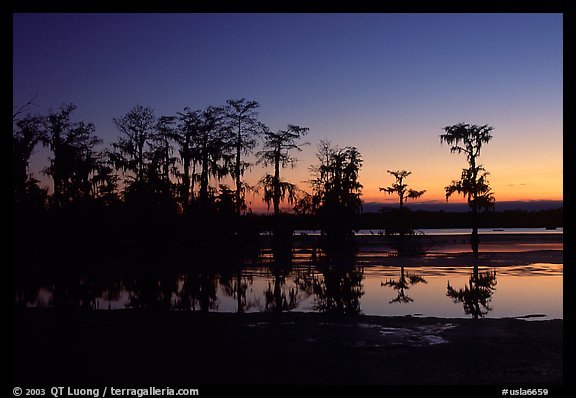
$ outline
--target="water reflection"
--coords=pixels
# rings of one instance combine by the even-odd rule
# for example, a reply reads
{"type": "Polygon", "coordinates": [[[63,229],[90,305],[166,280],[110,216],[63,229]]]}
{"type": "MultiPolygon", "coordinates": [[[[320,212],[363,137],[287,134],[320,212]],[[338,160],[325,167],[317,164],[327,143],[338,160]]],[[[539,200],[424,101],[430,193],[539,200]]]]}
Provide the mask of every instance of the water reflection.
{"type": "Polygon", "coordinates": [[[293,270],[292,265],[292,253],[291,249],[286,249],[279,245],[274,248],[272,255],[272,261],[268,267],[269,271],[272,275],[272,281],[268,281],[266,289],[264,293],[265,299],[265,311],[274,312],[281,312],[294,310],[298,305],[298,288],[294,287],[286,288],[286,282],[293,270]]]}
{"type": "Polygon", "coordinates": [[[494,292],[497,283],[495,270],[482,272],[480,273],[477,265],[474,264],[473,271],[466,286],[462,289],[457,290],[452,287],[449,281],[447,287],[447,296],[452,298],[455,303],[462,302],[465,313],[471,315],[475,319],[484,316],[493,309],[490,305],[491,298],[494,292]]]}
{"type": "Polygon", "coordinates": [[[361,313],[361,306],[360,299],[364,294],[362,282],[363,278],[363,267],[343,268],[332,265],[320,266],[315,270],[300,271],[296,278],[299,288],[314,296],[313,310],[323,312],[349,314],[357,314],[361,313]]]}
{"type": "Polygon", "coordinates": [[[364,293],[362,282],[364,277],[364,268],[356,265],[356,248],[344,245],[336,250],[333,246],[330,251],[322,248],[319,255],[313,250],[312,258],[315,268],[309,268],[304,272],[299,272],[296,280],[300,289],[314,296],[313,311],[347,314],[361,314],[361,304],[360,300],[364,293]]]}
{"type": "MultiPolygon", "coordinates": [[[[236,312],[241,313],[250,308],[255,304],[247,299],[247,292],[249,288],[253,283],[253,279],[251,275],[243,275],[241,266],[237,266],[235,272],[231,273],[225,272],[220,277],[220,282],[224,288],[224,292],[229,296],[235,299],[236,303],[236,312]]],[[[216,291],[216,286],[214,286],[214,287],[216,291]]]]}
{"type": "Polygon", "coordinates": [[[163,274],[159,276],[152,273],[143,273],[125,280],[126,287],[129,292],[130,303],[128,308],[141,309],[145,308],[152,309],[170,309],[172,306],[172,293],[176,291],[177,283],[177,278],[172,277],[168,274],[163,274]]]}
{"type": "MultiPolygon", "coordinates": [[[[173,293],[172,308],[179,310],[187,310],[207,312],[211,310],[218,310],[217,283],[217,274],[213,272],[209,272],[205,271],[194,274],[179,275],[176,279],[175,294],[173,293]]],[[[158,281],[159,285],[162,282],[158,281]]]]}
{"type": "Polygon", "coordinates": [[[400,277],[398,280],[390,279],[385,282],[381,282],[381,286],[388,286],[392,288],[397,291],[397,297],[391,300],[389,303],[397,303],[395,302],[404,303],[413,302],[414,300],[406,294],[405,290],[409,289],[413,285],[420,283],[428,283],[422,276],[414,274],[405,273],[404,267],[402,265],[400,273],[400,277]]]}
{"type": "Polygon", "coordinates": [[[544,313],[550,318],[562,318],[562,264],[533,263],[527,266],[498,267],[498,275],[484,265],[472,267],[436,266],[384,266],[372,265],[363,258],[347,262],[334,261],[319,250],[314,262],[309,251],[294,251],[291,259],[269,253],[256,264],[237,264],[219,268],[209,265],[185,271],[172,271],[157,272],[133,271],[120,273],[104,272],[37,273],[14,275],[14,305],[22,307],[48,307],[92,310],[135,309],[184,311],[257,312],[314,311],[347,314],[389,315],[396,316],[419,314],[426,316],[452,317],[519,316],[544,313]]]}

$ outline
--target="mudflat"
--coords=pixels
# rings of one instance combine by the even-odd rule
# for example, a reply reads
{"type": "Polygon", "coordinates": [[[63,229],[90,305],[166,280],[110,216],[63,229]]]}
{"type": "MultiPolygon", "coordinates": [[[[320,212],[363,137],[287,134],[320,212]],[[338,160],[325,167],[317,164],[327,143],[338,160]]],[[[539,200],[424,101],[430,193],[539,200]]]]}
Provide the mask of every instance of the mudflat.
{"type": "Polygon", "coordinates": [[[194,386],[232,384],[376,384],[390,385],[519,384],[533,386],[563,384],[563,320],[532,321],[521,319],[454,319],[407,317],[348,316],[320,313],[254,313],[246,314],[132,310],[64,311],[53,309],[18,309],[14,311],[13,350],[13,383],[18,384],[82,385],[125,384],[144,386],[161,384],[194,386]]]}

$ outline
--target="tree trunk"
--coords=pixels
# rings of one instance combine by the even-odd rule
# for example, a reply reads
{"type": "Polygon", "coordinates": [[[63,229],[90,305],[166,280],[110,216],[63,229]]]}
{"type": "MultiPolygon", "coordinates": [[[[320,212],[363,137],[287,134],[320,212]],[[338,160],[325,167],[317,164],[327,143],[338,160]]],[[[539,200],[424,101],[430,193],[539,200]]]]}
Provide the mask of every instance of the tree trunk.
{"type": "Polygon", "coordinates": [[[280,154],[278,150],[275,157],[275,171],[273,183],[273,200],[274,212],[275,216],[278,216],[280,211],[279,209],[280,197],[281,192],[280,191],[280,179],[279,175],[280,163],[280,154]]]}
{"type": "Polygon", "coordinates": [[[54,203],[57,208],[62,205],[62,175],[60,163],[61,153],[61,141],[59,132],[57,132],[54,137],[53,142],[53,164],[52,162],[53,170],[53,188],[54,190],[53,195],[54,203]]]}
{"type": "Polygon", "coordinates": [[[478,256],[479,246],[478,222],[478,213],[476,204],[475,203],[472,207],[472,231],[470,240],[471,244],[471,246],[474,256],[478,256]]]}
{"type": "Polygon", "coordinates": [[[237,289],[237,312],[239,313],[243,313],[244,309],[242,303],[242,292],[241,281],[242,283],[241,274],[241,269],[239,269],[236,276],[237,278],[236,291],[237,289]]]}
{"type": "Polygon", "coordinates": [[[208,171],[209,165],[208,163],[209,159],[207,151],[208,150],[207,145],[207,138],[205,138],[202,157],[202,163],[200,183],[200,190],[199,194],[201,207],[203,208],[207,207],[208,197],[208,171]]]}
{"type": "Polygon", "coordinates": [[[188,155],[185,155],[183,161],[183,175],[182,179],[181,198],[182,201],[184,214],[189,214],[189,206],[190,202],[189,198],[190,184],[190,164],[189,166],[190,161],[188,155]]]}
{"type": "Polygon", "coordinates": [[[473,175],[472,176],[473,187],[472,190],[473,194],[472,196],[473,200],[472,211],[472,224],[471,245],[474,256],[478,256],[479,245],[478,224],[478,218],[477,195],[477,171],[475,157],[470,158],[470,164],[472,168],[473,175]]]}
{"type": "Polygon", "coordinates": [[[189,193],[190,199],[188,202],[189,204],[193,199],[194,201],[195,195],[194,191],[195,189],[196,175],[195,171],[196,167],[196,163],[195,160],[192,164],[192,173],[190,177],[190,181],[191,180],[189,193]]]}
{"type": "Polygon", "coordinates": [[[138,170],[137,181],[142,183],[143,179],[143,150],[144,142],[139,142],[138,149],[138,157],[137,161],[138,165],[138,170]]]}
{"type": "Polygon", "coordinates": [[[241,170],[241,147],[242,143],[241,138],[241,125],[239,121],[238,128],[238,132],[236,150],[236,162],[235,166],[236,182],[236,211],[237,215],[241,215],[241,178],[240,174],[241,170]]]}
{"type": "Polygon", "coordinates": [[[274,280],[274,308],[275,312],[282,312],[283,308],[283,304],[281,286],[281,278],[278,271],[276,274],[274,280]]]}
{"type": "Polygon", "coordinates": [[[170,180],[169,172],[170,172],[169,164],[170,160],[170,155],[169,151],[170,147],[167,139],[165,140],[164,157],[165,157],[164,162],[164,177],[167,184],[170,180]]]}

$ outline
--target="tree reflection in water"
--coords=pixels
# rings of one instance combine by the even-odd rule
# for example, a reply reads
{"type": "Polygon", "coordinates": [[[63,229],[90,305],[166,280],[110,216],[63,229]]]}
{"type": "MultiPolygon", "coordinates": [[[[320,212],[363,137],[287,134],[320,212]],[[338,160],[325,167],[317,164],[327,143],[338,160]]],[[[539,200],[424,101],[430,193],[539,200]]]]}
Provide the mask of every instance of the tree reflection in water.
{"type": "MultiPolygon", "coordinates": [[[[18,307],[37,306],[50,306],[57,308],[109,309],[114,308],[202,311],[206,312],[218,310],[223,294],[235,298],[238,313],[254,307],[271,312],[283,312],[297,309],[300,303],[312,299],[312,311],[348,314],[361,314],[361,299],[365,293],[363,284],[364,269],[356,265],[356,256],[328,256],[322,249],[315,260],[303,268],[297,257],[284,253],[273,253],[268,262],[257,264],[266,268],[246,268],[239,262],[220,271],[208,265],[185,272],[173,271],[155,272],[133,271],[122,274],[108,273],[69,273],[61,275],[21,275],[14,278],[14,305],[18,307]],[[251,286],[263,277],[268,281],[258,296],[251,286]]],[[[479,272],[478,266],[474,266],[467,284],[459,289],[448,283],[446,295],[456,303],[462,303],[465,313],[475,318],[483,317],[492,310],[490,301],[496,286],[496,271],[479,272]]],[[[382,281],[381,286],[391,287],[398,295],[389,302],[409,303],[414,300],[406,293],[412,285],[428,282],[421,276],[413,274],[401,267],[399,278],[382,281]]]]}
{"type": "Polygon", "coordinates": [[[226,272],[221,275],[220,282],[225,293],[236,300],[236,313],[242,313],[251,308],[254,304],[254,303],[247,300],[247,292],[249,288],[253,283],[253,277],[249,274],[243,273],[243,268],[241,264],[238,264],[235,271],[231,273],[226,272]]]}
{"type": "Polygon", "coordinates": [[[393,303],[397,302],[404,303],[412,302],[414,300],[404,292],[411,287],[410,286],[420,283],[427,283],[427,281],[422,277],[418,275],[414,274],[405,273],[403,265],[401,268],[400,278],[397,280],[390,279],[385,282],[381,282],[381,286],[388,286],[392,288],[397,291],[397,297],[391,300],[389,303],[393,303]]]}
{"type": "Polygon", "coordinates": [[[282,246],[277,244],[273,246],[272,255],[272,261],[268,267],[272,275],[272,282],[268,282],[268,286],[264,293],[265,297],[265,311],[274,312],[279,312],[290,311],[296,308],[298,304],[298,291],[297,287],[291,287],[286,292],[285,286],[286,282],[292,271],[292,250],[290,246],[282,246]]]}
{"type": "Polygon", "coordinates": [[[362,282],[364,275],[364,269],[355,265],[355,252],[341,253],[337,256],[321,256],[317,264],[316,269],[320,272],[315,272],[310,268],[305,272],[300,272],[296,278],[296,281],[301,289],[315,295],[313,310],[317,311],[333,313],[354,314],[360,314],[361,310],[360,299],[364,294],[362,282]]]}
{"type": "Polygon", "coordinates": [[[218,309],[217,284],[217,277],[216,273],[208,271],[201,271],[201,272],[185,274],[178,277],[175,288],[176,293],[176,297],[173,303],[173,309],[184,310],[190,310],[194,311],[198,310],[205,312],[218,309]]]}
{"type": "Polygon", "coordinates": [[[478,265],[474,265],[473,272],[469,279],[468,285],[461,289],[455,290],[448,281],[447,290],[447,296],[452,298],[455,303],[462,303],[465,313],[471,315],[475,319],[482,317],[493,309],[490,305],[491,298],[495,289],[497,283],[496,278],[496,270],[479,273],[478,265]]]}
{"type": "Polygon", "coordinates": [[[141,309],[162,309],[166,310],[172,308],[172,294],[176,289],[176,276],[166,273],[159,275],[155,273],[147,273],[143,272],[135,276],[128,278],[125,284],[130,296],[129,307],[141,309]]]}

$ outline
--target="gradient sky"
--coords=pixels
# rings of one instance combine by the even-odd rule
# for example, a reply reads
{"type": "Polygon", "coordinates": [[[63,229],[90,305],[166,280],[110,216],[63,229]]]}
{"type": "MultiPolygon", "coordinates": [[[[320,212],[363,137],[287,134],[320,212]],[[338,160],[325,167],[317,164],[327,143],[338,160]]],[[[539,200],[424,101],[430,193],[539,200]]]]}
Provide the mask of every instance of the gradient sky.
{"type": "MultiPolygon", "coordinates": [[[[259,100],[261,120],[275,131],[291,123],[311,128],[296,170],[284,170],[284,177],[308,191],[309,166],[317,161],[314,156],[319,139],[327,139],[340,146],[356,146],[365,159],[360,177],[365,201],[397,202],[377,190],[394,182],[386,170],[406,169],[413,172],[407,182],[415,189],[428,191],[419,201],[444,201],[444,187],[459,176],[466,163],[464,155],[450,154],[448,145],[439,142],[442,127],[460,122],[494,125],[494,139],[483,148],[480,160],[491,174],[490,180],[497,201],[519,200],[562,199],[563,93],[563,14],[15,14],[13,18],[13,105],[22,105],[38,92],[33,112],[44,113],[70,101],[78,106],[74,119],[95,123],[97,135],[108,145],[119,137],[111,118],[122,116],[137,104],[154,108],[157,116],[174,114],[187,106],[197,110],[212,105],[223,105],[229,97],[259,100]]],[[[38,149],[31,166],[37,171],[46,162],[47,150],[38,149]]],[[[245,178],[254,185],[265,172],[256,167],[245,178]]],[[[255,198],[251,207],[261,206],[255,198]]]]}

